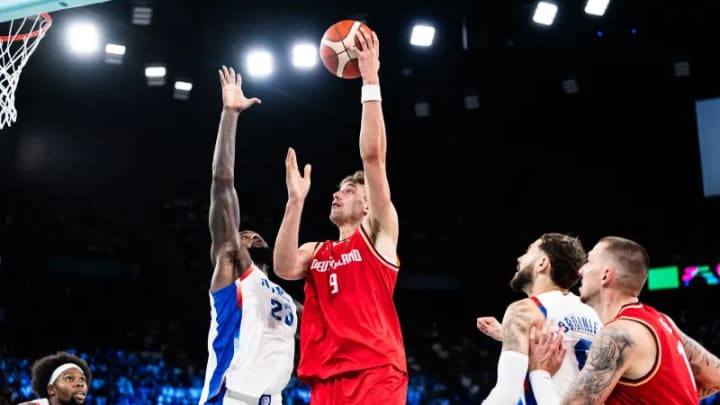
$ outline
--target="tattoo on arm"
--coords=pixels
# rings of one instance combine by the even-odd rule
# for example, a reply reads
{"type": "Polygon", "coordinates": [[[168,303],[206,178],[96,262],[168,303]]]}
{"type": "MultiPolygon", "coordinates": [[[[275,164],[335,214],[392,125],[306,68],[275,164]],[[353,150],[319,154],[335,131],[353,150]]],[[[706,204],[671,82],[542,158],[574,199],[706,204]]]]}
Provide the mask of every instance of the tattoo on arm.
{"type": "Polygon", "coordinates": [[[502,324],[502,334],[503,350],[510,350],[523,353],[527,353],[528,347],[528,338],[529,328],[532,322],[532,316],[533,304],[527,302],[523,300],[512,304],[508,308],[504,316],[502,324]]]}
{"type": "Polygon", "coordinates": [[[701,399],[712,395],[720,391],[720,359],[714,355],[693,339],[681,332],[680,333],[681,339],[686,353],[688,362],[696,382],[699,396],[701,399]]]}
{"type": "Polygon", "coordinates": [[[628,349],[633,348],[635,344],[628,332],[618,328],[608,328],[600,333],[595,339],[591,345],[588,363],[584,367],[568,391],[564,404],[595,404],[602,403],[610,392],[619,378],[619,374],[624,371],[628,349]]]}

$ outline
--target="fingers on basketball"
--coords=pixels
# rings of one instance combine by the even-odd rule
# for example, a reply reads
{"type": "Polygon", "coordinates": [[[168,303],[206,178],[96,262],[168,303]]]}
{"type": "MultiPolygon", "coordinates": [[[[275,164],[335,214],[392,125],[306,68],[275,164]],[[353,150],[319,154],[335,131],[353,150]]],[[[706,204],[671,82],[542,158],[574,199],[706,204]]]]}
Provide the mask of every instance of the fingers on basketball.
{"type": "Polygon", "coordinates": [[[366,30],[364,27],[360,27],[356,33],[356,46],[356,50],[361,53],[367,51],[369,48],[368,44],[368,40],[366,30]],[[357,46],[358,41],[360,45],[361,46],[357,46]]]}

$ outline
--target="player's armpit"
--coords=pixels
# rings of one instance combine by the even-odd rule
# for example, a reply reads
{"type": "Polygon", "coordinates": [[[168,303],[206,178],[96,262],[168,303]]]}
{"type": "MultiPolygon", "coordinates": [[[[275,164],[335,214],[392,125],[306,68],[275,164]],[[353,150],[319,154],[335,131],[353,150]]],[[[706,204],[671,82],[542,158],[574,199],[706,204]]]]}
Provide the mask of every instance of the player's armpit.
{"type": "Polygon", "coordinates": [[[681,332],[680,333],[683,344],[691,370],[695,379],[698,392],[700,398],[706,398],[720,391],[720,359],[714,355],[693,339],[681,332]]]}
{"type": "Polygon", "coordinates": [[[678,333],[681,339],[689,365],[697,386],[699,397],[702,399],[710,396],[720,391],[720,359],[706,349],[696,341],[684,333],[676,324],[673,319],[666,314],[663,314],[678,333]]]}
{"type": "Polygon", "coordinates": [[[603,404],[629,365],[629,361],[636,346],[635,340],[626,329],[614,326],[606,326],[594,340],[591,346],[588,361],[569,389],[562,404],[582,404],[586,405],[603,404]]]}
{"type": "Polygon", "coordinates": [[[502,325],[502,350],[505,351],[509,350],[521,353],[528,354],[529,348],[529,329],[535,323],[541,323],[544,317],[536,305],[528,298],[512,303],[507,309],[503,318],[502,325]]]}
{"type": "Polygon", "coordinates": [[[280,277],[287,280],[297,280],[305,277],[310,268],[315,252],[316,247],[321,244],[318,242],[308,242],[301,245],[295,253],[296,255],[294,261],[294,265],[284,274],[280,277]]]}

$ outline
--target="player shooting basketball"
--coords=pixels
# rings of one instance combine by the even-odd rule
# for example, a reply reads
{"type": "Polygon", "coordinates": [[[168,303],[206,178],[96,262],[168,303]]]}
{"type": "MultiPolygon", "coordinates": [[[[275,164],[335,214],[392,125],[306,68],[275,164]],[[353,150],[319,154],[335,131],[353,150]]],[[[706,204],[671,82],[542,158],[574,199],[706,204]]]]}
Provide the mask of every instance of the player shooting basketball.
{"type": "Polygon", "coordinates": [[[200,404],[269,405],[282,403],[281,393],[289,381],[293,366],[297,315],[295,302],[283,289],[268,279],[267,264],[260,261],[270,254],[260,255],[254,253],[270,250],[269,246],[258,233],[251,231],[238,232],[240,221],[238,197],[234,185],[235,147],[235,134],[239,114],[261,100],[254,98],[246,99],[241,87],[241,77],[231,69],[224,68],[219,72],[224,106],[221,116],[212,165],[211,201],[209,219],[212,241],[211,258],[214,268],[210,289],[211,323],[208,341],[209,358],[200,404]]]}
{"type": "Polygon", "coordinates": [[[391,199],[385,164],[387,142],[379,89],[379,42],[376,33],[360,28],[357,35],[362,49],[356,49],[363,85],[361,101],[363,105],[359,140],[363,169],[341,181],[339,190],[333,194],[329,219],[339,228],[338,240],[305,243],[298,248],[299,228],[303,205],[310,188],[310,167],[306,165],[303,176],[299,171],[294,150],[290,148],[286,160],[286,178],[288,197],[285,214],[276,239],[274,268],[277,275],[287,280],[305,278],[305,309],[301,329],[301,350],[297,376],[311,387],[311,403],[315,405],[336,404],[374,404],[397,405],[406,403],[408,378],[405,354],[399,321],[393,300],[393,293],[400,265],[396,253],[399,230],[397,213],[391,199]]]}

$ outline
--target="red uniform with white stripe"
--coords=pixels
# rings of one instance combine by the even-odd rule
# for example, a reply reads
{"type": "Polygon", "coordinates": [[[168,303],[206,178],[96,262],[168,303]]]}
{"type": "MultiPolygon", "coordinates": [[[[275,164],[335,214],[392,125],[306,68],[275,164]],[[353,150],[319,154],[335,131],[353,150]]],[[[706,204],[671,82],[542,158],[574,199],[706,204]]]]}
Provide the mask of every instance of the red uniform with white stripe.
{"type": "Polygon", "coordinates": [[[622,319],[631,320],[645,325],[655,337],[658,349],[654,367],[645,377],[635,380],[621,379],[605,402],[606,405],[644,404],[683,405],[698,404],[699,400],[693,376],[678,332],[664,315],[647,305],[639,303],[624,306],[613,320],[622,319]]]}
{"type": "Polygon", "coordinates": [[[348,239],[338,242],[330,240],[317,245],[310,268],[306,274],[304,311],[301,322],[301,354],[298,370],[299,379],[311,385],[318,380],[323,380],[345,373],[390,365],[406,374],[407,368],[401,329],[393,299],[393,292],[396,284],[399,266],[382,258],[374,248],[361,226],[348,239]]]}

